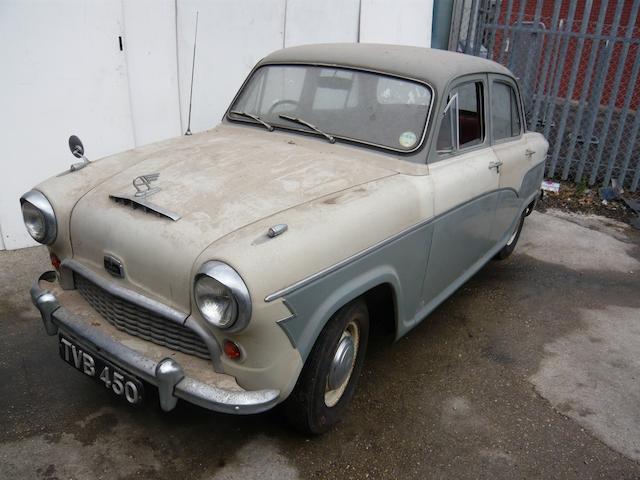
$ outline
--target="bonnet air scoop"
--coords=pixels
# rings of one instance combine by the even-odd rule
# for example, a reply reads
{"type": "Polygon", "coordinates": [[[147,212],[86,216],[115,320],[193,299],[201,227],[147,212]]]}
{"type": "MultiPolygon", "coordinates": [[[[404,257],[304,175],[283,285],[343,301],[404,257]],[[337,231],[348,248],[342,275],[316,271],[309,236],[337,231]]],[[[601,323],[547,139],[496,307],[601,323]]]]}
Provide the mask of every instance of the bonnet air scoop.
{"type": "Polygon", "coordinates": [[[135,209],[140,208],[146,213],[153,213],[170,219],[176,221],[180,219],[180,215],[146,200],[146,198],[160,191],[160,187],[152,187],[151,183],[159,179],[160,173],[154,173],[152,174],[142,175],[135,178],[132,183],[136,190],[135,195],[118,195],[110,194],[109,198],[116,202],[126,206],[130,206],[135,209]]]}
{"type": "Polygon", "coordinates": [[[182,217],[178,214],[160,206],[154,204],[148,201],[143,197],[137,197],[133,195],[118,195],[110,194],[108,197],[117,203],[127,206],[131,206],[134,210],[140,208],[146,213],[153,213],[159,216],[168,218],[174,221],[178,220],[182,217]]]}

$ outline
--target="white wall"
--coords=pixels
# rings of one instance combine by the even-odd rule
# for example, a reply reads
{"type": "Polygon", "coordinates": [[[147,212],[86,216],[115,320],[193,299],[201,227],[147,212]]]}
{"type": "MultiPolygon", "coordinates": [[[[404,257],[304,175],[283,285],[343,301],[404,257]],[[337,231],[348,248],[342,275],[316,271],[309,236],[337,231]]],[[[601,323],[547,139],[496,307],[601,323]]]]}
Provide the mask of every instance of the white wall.
{"type": "Polygon", "coordinates": [[[122,2],[124,17],[124,46],[129,82],[129,95],[131,107],[134,140],[136,145],[143,145],[182,134],[181,133],[177,59],[175,0],[137,0],[122,2]]]}
{"type": "Polygon", "coordinates": [[[431,41],[433,2],[422,0],[362,0],[361,9],[361,18],[360,41],[370,43],[390,43],[426,47],[430,47],[431,41]]]}
{"type": "Polygon", "coordinates": [[[316,43],[343,42],[358,42],[360,0],[324,0],[320,1],[298,0],[288,0],[286,6],[286,20],[285,43],[286,47],[303,44],[316,43]]]}
{"type": "Polygon", "coordinates": [[[192,132],[200,131],[216,125],[242,82],[256,62],[271,51],[287,46],[309,43],[348,41],[379,42],[430,46],[432,0],[91,0],[0,0],[0,52],[2,104],[0,108],[0,165],[3,183],[0,193],[0,248],[17,248],[34,244],[24,229],[18,202],[20,195],[41,181],[67,168],[75,159],[68,151],[67,138],[76,133],[84,142],[87,156],[92,159],[183,133],[187,124],[195,16],[199,12],[198,45],[193,93],[192,132]],[[118,36],[123,38],[123,52],[119,48],[118,36]]]}
{"type": "Polygon", "coordinates": [[[77,134],[83,139],[88,157],[95,158],[130,148],[134,145],[128,92],[127,67],[123,53],[119,50],[118,37],[123,31],[121,2],[108,1],[58,0],[45,1],[16,0],[2,2],[0,9],[0,51],[2,106],[0,110],[0,167],[2,171],[2,187],[0,191],[0,222],[5,247],[11,249],[33,244],[23,225],[18,201],[21,194],[37,183],[63,170],[74,160],[68,149],[67,141],[70,134],[77,134]]]}
{"type": "Polygon", "coordinates": [[[213,2],[205,0],[179,0],[177,6],[179,75],[183,130],[186,129],[189,100],[196,12],[199,12],[199,21],[193,96],[191,130],[195,132],[211,128],[217,125],[236,92],[255,63],[270,52],[283,47],[285,0],[217,0],[213,2]]]}

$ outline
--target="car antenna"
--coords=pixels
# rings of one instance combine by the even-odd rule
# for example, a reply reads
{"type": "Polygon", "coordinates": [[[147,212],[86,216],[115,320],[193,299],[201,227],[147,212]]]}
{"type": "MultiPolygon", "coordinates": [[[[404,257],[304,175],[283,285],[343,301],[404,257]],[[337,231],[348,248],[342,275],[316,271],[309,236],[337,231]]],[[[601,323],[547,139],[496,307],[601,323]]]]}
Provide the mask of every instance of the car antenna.
{"type": "Polygon", "coordinates": [[[198,25],[198,21],[199,11],[196,12],[195,32],[193,52],[192,69],[191,76],[190,95],[189,100],[188,123],[185,135],[189,136],[193,134],[192,133],[190,127],[192,107],[192,99],[193,89],[194,75],[196,52],[197,39],[198,25]]]}

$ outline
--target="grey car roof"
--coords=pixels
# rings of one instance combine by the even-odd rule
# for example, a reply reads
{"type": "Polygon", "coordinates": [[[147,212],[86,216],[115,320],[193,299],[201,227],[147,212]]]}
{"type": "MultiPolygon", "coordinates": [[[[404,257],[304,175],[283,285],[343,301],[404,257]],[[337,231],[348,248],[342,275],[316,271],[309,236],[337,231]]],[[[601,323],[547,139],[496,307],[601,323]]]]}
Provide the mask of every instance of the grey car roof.
{"type": "Polygon", "coordinates": [[[330,44],[315,44],[285,48],[274,52],[261,60],[260,64],[271,63],[304,63],[338,65],[377,71],[411,78],[429,83],[438,91],[442,91],[451,80],[463,75],[478,73],[498,73],[513,77],[512,73],[505,67],[493,61],[460,53],[436,49],[408,46],[380,44],[352,43],[332,43],[330,44]]]}

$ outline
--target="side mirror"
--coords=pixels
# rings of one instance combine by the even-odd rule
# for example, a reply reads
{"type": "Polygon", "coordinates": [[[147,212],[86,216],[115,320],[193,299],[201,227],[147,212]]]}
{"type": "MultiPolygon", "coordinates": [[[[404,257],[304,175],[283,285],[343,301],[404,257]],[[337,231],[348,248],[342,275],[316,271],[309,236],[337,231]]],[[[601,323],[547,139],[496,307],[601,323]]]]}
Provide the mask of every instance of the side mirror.
{"type": "Polygon", "coordinates": [[[75,157],[80,158],[84,158],[84,148],[82,143],[80,139],[75,135],[71,135],[68,141],[71,152],[75,157]]]}

